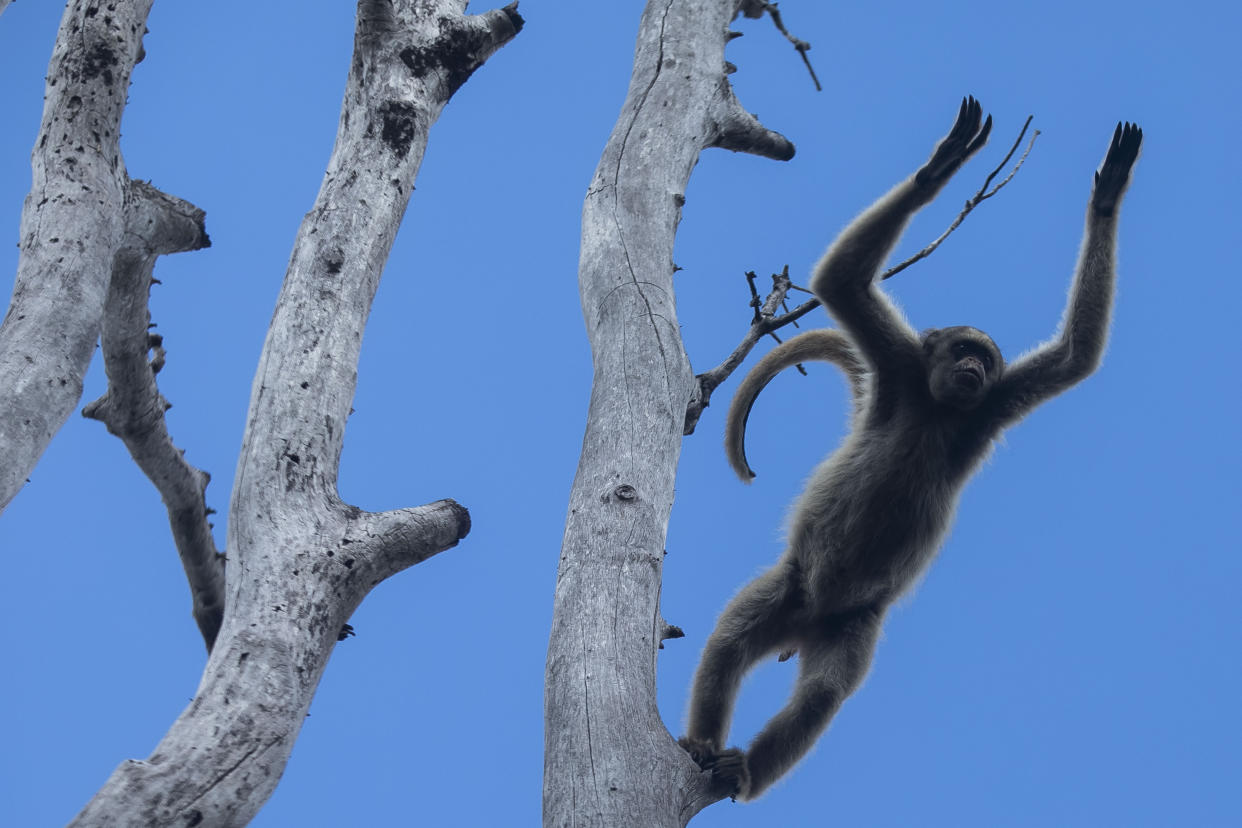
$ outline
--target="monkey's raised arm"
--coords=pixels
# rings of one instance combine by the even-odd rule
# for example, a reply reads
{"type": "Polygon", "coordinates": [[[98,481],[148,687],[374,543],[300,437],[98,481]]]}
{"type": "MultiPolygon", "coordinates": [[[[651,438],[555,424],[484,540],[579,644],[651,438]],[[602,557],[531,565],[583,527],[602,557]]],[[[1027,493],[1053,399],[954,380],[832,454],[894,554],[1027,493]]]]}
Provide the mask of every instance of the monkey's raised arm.
{"type": "Polygon", "coordinates": [[[749,414],[758,395],[774,377],[786,368],[806,361],[826,361],[838,365],[845,373],[850,383],[854,401],[854,415],[859,414],[863,404],[866,368],[846,335],[834,329],[816,329],[801,334],[782,343],[768,353],[749,371],[735,393],[726,418],[725,439],[726,454],[733,471],[747,484],[756,476],[748,464],[745,452],[745,432],[749,414]]]}
{"type": "Polygon", "coordinates": [[[1117,211],[1129,181],[1131,170],[1138,156],[1142,140],[1142,130],[1134,123],[1118,123],[1105,159],[1095,176],[1081,252],[1060,329],[1053,339],[1020,358],[1005,371],[992,395],[998,418],[1005,424],[1020,418],[1038,404],[1076,384],[1094,371],[1100,363],[1107,337],[1115,286],[1115,248],[1118,222],[1117,211]]]}
{"type": "Polygon", "coordinates": [[[882,386],[887,378],[922,359],[917,334],[873,282],[876,274],[893,249],[912,215],[934,198],[963,163],[986,143],[992,124],[990,115],[984,123],[981,105],[972,97],[964,98],[950,133],[940,142],[929,161],[910,178],[896,186],[847,226],[818,263],[811,281],[811,289],[858,346],[882,386]]]}

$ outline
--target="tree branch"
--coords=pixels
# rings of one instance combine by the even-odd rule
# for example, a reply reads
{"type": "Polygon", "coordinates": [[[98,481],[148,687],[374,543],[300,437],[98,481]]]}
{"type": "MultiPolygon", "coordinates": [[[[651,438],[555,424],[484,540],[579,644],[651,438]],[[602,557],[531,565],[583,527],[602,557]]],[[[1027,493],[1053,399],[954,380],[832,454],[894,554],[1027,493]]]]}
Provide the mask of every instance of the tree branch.
{"type": "Polygon", "coordinates": [[[1025,151],[1008,176],[991,190],[987,189],[995,177],[1008,162],[1020,144],[1034,115],[1028,117],[1020,133],[1010,150],[1000,163],[988,176],[983,184],[973,197],[967,201],[962,210],[948,228],[937,238],[917,253],[899,264],[887,270],[879,276],[879,280],[885,280],[900,272],[916,262],[930,255],[963,221],[981,202],[991,197],[1012,180],[1027,158],[1040,131],[1035,130],[1025,151]]]}
{"type": "Polygon", "coordinates": [[[155,376],[165,361],[161,336],[150,333],[148,302],[154,264],[160,255],[209,247],[202,211],[141,181],[130,181],[127,190],[124,239],[115,259],[104,312],[101,336],[105,369],[110,384],[104,395],[82,409],[83,416],[104,422],[109,432],[121,438],[133,459],[157,488],[166,507],[172,535],[190,585],[194,615],[209,652],[222,622],[224,603],[224,559],[214,547],[204,493],[211,475],[187,463],[168,433],[164,412],[170,407],[158,389],[155,376]],[[148,363],[147,353],[154,350],[157,356],[148,363]]]}
{"type": "Polygon", "coordinates": [[[742,152],[780,161],[790,160],[795,154],[794,144],[782,135],[763,126],[754,115],[748,112],[742,107],[726,77],[722,75],[714,108],[713,139],[709,145],[738,152],[742,152]]]}
{"type": "Polygon", "coordinates": [[[469,511],[451,499],[444,499],[424,506],[373,513],[361,513],[355,529],[363,540],[360,551],[377,580],[382,580],[454,546],[470,532],[471,524],[469,511]]]}
{"type": "Polygon", "coordinates": [[[801,57],[812,79],[817,91],[822,91],[822,87],[807,54],[811,47],[809,43],[793,36],[785,27],[776,2],[765,2],[761,0],[742,0],[739,11],[747,17],[752,18],[758,18],[767,13],[780,33],[792,44],[801,57]]]}
{"type": "Polygon", "coordinates": [[[71,0],[65,8],[49,67],[42,124],[32,155],[32,186],[22,210],[18,265],[11,304],[0,328],[0,476],[0,512],[17,494],[53,437],[70,415],[81,396],[83,379],[95,347],[114,258],[121,243],[125,191],[128,181],[119,147],[120,123],[132,70],[141,53],[141,39],[152,0],[129,0],[115,4],[107,14],[99,14],[99,5],[89,0],[71,0]]]}
{"type": "MultiPolygon", "coordinates": [[[[730,355],[718,366],[696,376],[695,392],[687,408],[683,435],[692,434],[703,411],[710,403],[711,396],[715,389],[737,369],[761,338],[769,334],[780,343],[774,332],[778,327],[776,312],[784,304],[786,296],[792,286],[787,264],[780,274],[772,274],[773,288],[761,303],[754,285],[755,275],[753,271],[746,274],[751,293],[751,305],[755,310],[751,326],[742,340],[730,355]]],[[[791,324],[791,320],[780,324],[791,324]]]]}
{"type": "Polygon", "coordinates": [[[345,623],[370,590],[385,577],[456,544],[469,528],[469,514],[452,500],[375,515],[340,502],[336,488],[343,431],[353,397],[363,328],[424,153],[430,128],[460,84],[522,26],[514,6],[472,16],[463,14],[467,0],[359,0],[354,47],[336,141],[317,200],[301,225],[257,369],[230,508],[225,616],[195,697],[147,760],[124,762],[72,824],[83,826],[120,824],[228,826],[246,824],[270,796],[283,771],[333,646],[349,631],[345,623]]]}
{"type": "Polygon", "coordinates": [[[594,361],[592,392],[581,456],[570,497],[557,581],[545,681],[544,825],[570,825],[590,813],[593,826],[680,826],[713,799],[708,779],[670,736],[656,706],[655,669],[659,642],[670,634],[659,613],[663,556],[686,409],[695,384],[680,335],[674,298],[673,243],[688,180],[702,149],[713,145],[779,159],[792,156],[792,143],[763,127],[738,104],[729,85],[724,49],[738,0],[649,0],[642,15],[628,95],[588,190],[583,209],[579,278],[581,301],[594,361]]]}

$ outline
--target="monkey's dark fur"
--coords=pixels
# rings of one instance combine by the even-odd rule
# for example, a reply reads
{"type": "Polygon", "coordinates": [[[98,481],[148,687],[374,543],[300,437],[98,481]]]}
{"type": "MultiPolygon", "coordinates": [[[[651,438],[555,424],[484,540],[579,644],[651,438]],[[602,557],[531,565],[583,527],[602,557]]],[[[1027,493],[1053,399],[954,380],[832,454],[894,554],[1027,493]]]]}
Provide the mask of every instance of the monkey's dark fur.
{"type": "Polygon", "coordinates": [[[788,341],[759,363],[743,383],[730,412],[726,445],[734,469],[747,481],[752,475],[742,449],[742,433],[753,398],[779,369],[805,359],[825,359],[843,366],[855,390],[856,406],[851,435],[813,474],[792,512],[787,550],[777,564],[741,590],[724,611],[706,645],[694,682],[687,734],[680,742],[702,768],[711,771],[720,792],[748,800],[760,794],[805,754],[867,673],[886,609],[917,579],[934,555],[949,524],[961,490],[1000,432],[1044,401],[1082,380],[1098,367],[1105,344],[1114,290],[1114,254],[1118,208],[1142,141],[1139,127],[1119,123],[1092,190],[1082,250],[1061,327],[1054,338],[1006,367],[992,338],[972,327],[950,327],[918,335],[872,282],[913,214],[935,197],[957,169],[986,142],[992,124],[972,97],[962,103],[955,125],[924,166],[861,214],[839,236],[815,269],[810,287],[844,332],[811,332],[788,341]],[[791,698],[744,750],[724,747],[741,678],[762,656],[799,652],[799,675],[791,698]]]}

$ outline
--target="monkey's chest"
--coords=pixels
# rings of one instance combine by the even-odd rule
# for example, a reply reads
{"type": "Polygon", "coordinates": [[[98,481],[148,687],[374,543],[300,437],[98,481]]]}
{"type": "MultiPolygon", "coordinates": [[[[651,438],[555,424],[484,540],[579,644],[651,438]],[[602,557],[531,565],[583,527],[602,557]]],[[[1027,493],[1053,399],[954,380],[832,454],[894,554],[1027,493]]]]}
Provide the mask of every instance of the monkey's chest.
{"type": "Polygon", "coordinates": [[[813,583],[807,584],[814,594],[837,596],[833,603],[867,603],[881,597],[895,598],[916,580],[933,558],[941,542],[956,501],[956,488],[927,465],[911,467],[897,462],[867,464],[866,452],[856,457],[834,457],[815,474],[794,514],[790,537],[813,583]]]}

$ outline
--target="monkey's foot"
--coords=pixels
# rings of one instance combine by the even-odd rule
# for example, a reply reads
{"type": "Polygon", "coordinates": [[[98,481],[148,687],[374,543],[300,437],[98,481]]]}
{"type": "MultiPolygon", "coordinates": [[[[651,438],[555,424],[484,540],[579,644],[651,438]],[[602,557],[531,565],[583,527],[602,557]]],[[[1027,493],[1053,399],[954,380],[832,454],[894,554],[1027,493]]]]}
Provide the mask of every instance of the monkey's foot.
{"type": "Polygon", "coordinates": [[[750,777],[744,751],[737,748],[717,749],[705,740],[695,739],[687,736],[678,740],[678,744],[685,750],[701,769],[712,773],[714,792],[736,799],[739,797],[746,798],[750,787],[750,777]]]}

